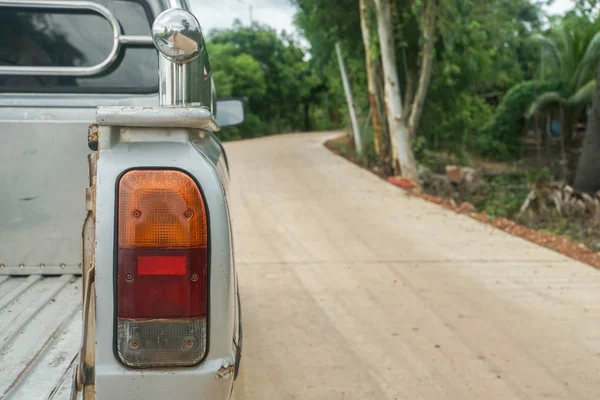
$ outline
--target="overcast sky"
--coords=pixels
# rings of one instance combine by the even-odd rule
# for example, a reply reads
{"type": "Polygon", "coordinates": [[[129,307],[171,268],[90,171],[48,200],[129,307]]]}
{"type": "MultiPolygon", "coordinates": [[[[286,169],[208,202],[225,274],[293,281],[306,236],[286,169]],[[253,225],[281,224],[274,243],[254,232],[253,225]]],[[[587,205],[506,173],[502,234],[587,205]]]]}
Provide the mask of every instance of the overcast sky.
{"type": "MultiPolygon", "coordinates": [[[[293,25],[293,18],[295,10],[288,0],[191,0],[193,11],[201,24],[204,32],[207,33],[216,28],[226,28],[230,27],[235,19],[240,19],[244,24],[248,24],[250,20],[250,8],[249,4],[252,4],[254,20],[270,25],[278,31],[285,30],[289,32],[295,32],[296,30],[293,25]]],[[[561,14],[573,6],[574,0],[555,0],[555,3],[546,10],[551,14],[561,14]]],[[[325,1],[336,1],[334,0],[322,0],[325,1]]]]}
{"type": "Polygon", "coordinates": [[[289,32],[294,32],[293,19],[295,8],[291,5],[289,0],[190,0],[194,14],[198,19],[203,29],[204,33],[208,33],[215,28],[226,28],[230,27],[235,19],[240,19],[244,24],[248,24],[250,20],[250,3],[252,6],[252,12],[254,20],[267,24],[273,27],[278,31],[285,30],[289,32]]]}

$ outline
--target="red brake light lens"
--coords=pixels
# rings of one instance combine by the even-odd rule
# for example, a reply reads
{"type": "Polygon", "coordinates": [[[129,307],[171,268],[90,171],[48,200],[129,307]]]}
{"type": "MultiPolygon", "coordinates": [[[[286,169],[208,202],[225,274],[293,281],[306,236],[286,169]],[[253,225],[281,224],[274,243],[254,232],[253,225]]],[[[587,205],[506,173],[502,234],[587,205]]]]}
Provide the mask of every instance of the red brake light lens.
{"type": "Polygon", "coordinates": [[[137,264],[138,268],[137,271],[138,275],[185,275],[187,270],[187,257],[183,256],[139,256],[137,259],[137,264]]]}
{"type": "Polygon", "coordinates": [[[117,332],[117,355],[125,365],[137,368],[187,366],[199,363],[206,352],[208,284],[207,279],[208,258],[207,254],[208,230],[205,206],[199,189],[194,181],[186,173],[170,170],[134,170],[124,174],[119,181],[118,196],[117,332]]]}

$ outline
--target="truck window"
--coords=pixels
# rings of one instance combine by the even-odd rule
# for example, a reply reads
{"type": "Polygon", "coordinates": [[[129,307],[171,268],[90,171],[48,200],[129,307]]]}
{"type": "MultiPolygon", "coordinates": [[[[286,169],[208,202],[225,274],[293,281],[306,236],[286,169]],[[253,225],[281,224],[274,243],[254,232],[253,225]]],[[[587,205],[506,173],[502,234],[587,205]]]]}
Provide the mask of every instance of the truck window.
{"type": "MultiPolygon", "coordinates": [[[[101,16],[91,11],[0,7],[0,65],[19,66],[93,66],[103,61],[110,52],[113,44],[113,36],[110,24],[101,16]]],[[[111,68],[99,75],[89,77],[55,76],[0,75],[0,92],[39,92],[54,93],[58,92],[95,93],[150,93],[158,91],[158,55],[154,47],[125,46],[120,49],[120,55],[111,68]]],[[[108,8],[120,22],[123,34],[151,36],[151,20],[142,3],[131,0],[99,0],[98,3],[108,8]]]]}

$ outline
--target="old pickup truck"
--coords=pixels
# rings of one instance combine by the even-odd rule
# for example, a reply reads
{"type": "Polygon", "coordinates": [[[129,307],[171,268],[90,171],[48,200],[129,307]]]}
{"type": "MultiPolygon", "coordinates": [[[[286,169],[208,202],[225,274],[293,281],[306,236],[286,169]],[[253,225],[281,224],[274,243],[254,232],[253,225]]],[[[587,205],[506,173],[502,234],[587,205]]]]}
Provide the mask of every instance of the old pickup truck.
{"type": "Polygon", "coordinates": [[[229,399],[239,366],[242,343],[240,308],[227,197],[229,172],[225,153],[216,135],[220,128],[243,121],[243,104],[236,100],[216,101],[210,64],[201,29],[186,0],[0,0],[0,399],[161,399],[229,399]]]}

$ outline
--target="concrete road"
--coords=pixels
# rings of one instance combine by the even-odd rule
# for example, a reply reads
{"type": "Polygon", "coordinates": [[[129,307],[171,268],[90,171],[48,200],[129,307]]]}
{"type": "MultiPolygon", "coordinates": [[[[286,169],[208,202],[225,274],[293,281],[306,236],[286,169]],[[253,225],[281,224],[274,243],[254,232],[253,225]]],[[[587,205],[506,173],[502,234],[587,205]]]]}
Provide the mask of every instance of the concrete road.
{"type": "Polygon", "coordinates": [[[600,399],[600,271],[409,195],[326,150],[321,144],[332,133],[287,135],[227,144],[232,173],[232,205],[243,312],[245,341],[241,376],[236,385],[235,400],[322,399],[600,399]]]}

